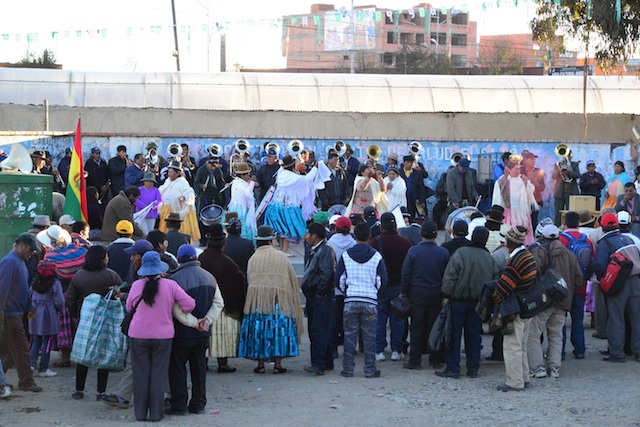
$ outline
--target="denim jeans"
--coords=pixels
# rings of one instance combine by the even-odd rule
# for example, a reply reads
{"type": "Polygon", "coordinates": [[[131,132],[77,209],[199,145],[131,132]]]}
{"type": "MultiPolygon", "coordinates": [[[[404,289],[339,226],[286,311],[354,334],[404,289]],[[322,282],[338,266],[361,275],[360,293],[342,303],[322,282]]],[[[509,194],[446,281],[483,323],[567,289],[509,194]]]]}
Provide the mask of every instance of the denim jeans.
{"type": "Polygon", "coordinates": [[[480,363],[481,345],[482,339],[480,334],[482,322],[480,318],[475,311],[477,301],[462,300],[450,301],[451,307],[452,321],[451,342],[449,350],[445,353],[446,365],[446,371],[456,373],[460,373],[460,358],[462,331],[464,327],[464,335],[467,371],[474,374],[478,372],[480,363]]]}
{"type": "MultiPolygon", "coordinates": [[[[584,309],[585,295],[574,295],[570,312],[572,322],[571,325],[570,340],[574,349],[573,354],[578,357],[584,356],[586,349],[584,331],[584,309]]],[[[566,336],[566,323],[563,329],[563,336],[562,357],[565,358],[566,336]]]]}
{"type": "Polygon", "coordinates": [[[375,304],[363,302],[346,302],[344,308],[343,324],[344,326],[344,342],[343,371],[347,373],[353,373],[355,365],[356,344],[358,340],[358,330],[362,330],[364,349],[364,371],[365,375],[372,375],[376,371],[375,354],[375,337],[376,329],[377,307],[375,304]]]}
{"type": "Polygon", "coordinates": [[[333,330],[332,323],[332,318],[333,294],[326,296],[314,296],[307,299],[306,306],[306,311],[308,318],[308,329],[310,344],[311,365],[322,370],[333,368],[333,361],[332,350],[330,346],[330,336],[333,330]]]}
{"type": "Polygon", "coordinates": [[[402,338],[404,331],[404,319],[399,319],[391,312],[390,305],[391,300],[399,296],[400,290],[400,286],[388,286],[378,298],[378,310],[376,332],[376,353],[382,353],[387,346],[386,333],[388,319],[390,326],[391,351],[403,352],[403,345],[402,338]]]}
{"type": "Polygon", "coordinates": [[[37,364],[37,360],[39,351],[41,351],[41,358],[39,368],[39,372],[43,372],[47,370],[49,366],[50,354],[50,344],[52,336],[32,335],[32,343],[30,351],[30,358],[31,366],[35,369],[37,364]]]}
{"type": "Polygon", "coordinates": [[[5,384],[6,386],[6,375],[3,368],[2,363],[2,358],[0,358],[0,387],[3,387],[5,384]]]}

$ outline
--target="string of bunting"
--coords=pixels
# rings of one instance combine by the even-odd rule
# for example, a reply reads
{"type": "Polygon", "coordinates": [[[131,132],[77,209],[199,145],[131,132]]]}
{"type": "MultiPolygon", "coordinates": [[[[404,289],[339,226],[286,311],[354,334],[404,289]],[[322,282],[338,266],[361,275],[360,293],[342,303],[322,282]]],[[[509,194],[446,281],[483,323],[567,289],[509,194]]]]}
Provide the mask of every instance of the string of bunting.
{"type": "MultiPolygon", "coordinates": [[[[172,32],[173,25],[150,25],[148,26],[137,26],[112,28],[63,30],[56,30],[45,32],[11,33],[0,33],[0,42],[38,42],[43,35],[48,34],[52,40],[63,38],[63,39],[100,38],[104,39],[125,34],[128,38],[143,34],[151,34],[159,36],[172,32]]],[[[434,16],[440,13],[445,15],[449,13],[453,15],[467,13],[471,10],[486,12],[494,8],[500,8],[511,4],[517,7],[520,2],[536,1],[538,0],[487,0],[470,3],[464,3],[460,5],[426,8],[422,7],[403,10],[376,9],[372,18],[377,22],[381,22],[386,17],[391,23],[395,24],[394,38],[397,38],[399,16],[406,14],[413,19],[416,15],[423,19],[428,15],[434,16]]],[[[281,18],[270,18],[266,19],[203,23],[198,24],[178,25],[179,33],[183,34],[200,32],[204,33],[224,31],[235,29],[258,27],[276,27],[285,24],[308,26],[311,21],[317,28],[317,42],[321,43],[323,35],[322,22],[322,15],[300,15],[287,17],[286,21],[281,18]]],[[[356,9],[353,11],[356,21],[363,22],[368,18],[362,9],[356,9]]],[[[337,23],[342,19],[350,19],[349,15],[345,15],[341,12],[335,11],[337,23]]],[[[429,20],[425,20],[425,31],[429,26],[429,20]]]]}

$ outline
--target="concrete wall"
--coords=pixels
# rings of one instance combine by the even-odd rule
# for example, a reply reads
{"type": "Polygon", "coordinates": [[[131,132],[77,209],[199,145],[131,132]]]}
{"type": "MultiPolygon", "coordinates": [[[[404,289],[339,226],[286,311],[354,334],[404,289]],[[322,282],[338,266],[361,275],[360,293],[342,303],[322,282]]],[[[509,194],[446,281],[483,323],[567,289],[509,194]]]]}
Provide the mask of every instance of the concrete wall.
{"type": "MultiPolygon", "coordinates": [[[[50,107],[49,116],[49,131],[75,131],[78,117],[82,117],[82,134],[165,136],[195,136],[251,138],[379,139],[432,141],[489,140],[530,141],[571,141],[618,143],[633,142],[631,127],[640,124],[640,118],[633,115],[589,115],[588,135],[585,137],[584,117],[578,114],[505,114],[436,113],[392,114],[265,112],[230,112],[191,110],[50,107]]],[[[44,131],[44,111],[42,106],[5,105],[0,105],[0,131],[44,131]]]]}

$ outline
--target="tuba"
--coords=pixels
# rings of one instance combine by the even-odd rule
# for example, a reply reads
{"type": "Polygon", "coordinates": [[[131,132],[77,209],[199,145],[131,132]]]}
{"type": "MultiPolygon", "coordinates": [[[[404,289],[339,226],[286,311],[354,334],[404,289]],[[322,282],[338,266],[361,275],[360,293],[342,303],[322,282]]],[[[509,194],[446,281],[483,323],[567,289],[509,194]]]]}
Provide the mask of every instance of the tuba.
{"type": "Polygon", "coordinates": [[[304,150],[304,145],[300,140],[296,139],[290,141],[287,147],[288,152],[293,156],[291,157],[298,157],[300,153],[304,150]]]}
{"type": "Polygon", "coordinates": [[[231,176],[235,177],[235,169],[238,163],[244,161],[244,155],[250,155],[250,145],[247,140],[243,139],[238,139],[234,144],[234,150],[235,152],[231,155],[230,159],[229,172],[231,176]]]}
{"type": "Polygon", "coordinates": [[[207,147],[207,151],[211,157],[222,157],[223,151],[222,146],[214,143],[207,147]]]}
{"type": "Polygon", "coordinates": [[[372,145],[367,148],[367,157],[375,162],[378,160],[382,152],[380,147],[377,145],[372,145]]]}
{"type": "Polygon", "coordinates": [[[346,149],[347,144],[343,141],[341,140],[337,140],[332,148],[335,150],[339,157],[342,157],[346,152],[347,147],[346,149]]]}
{"type": "Polygon", "coordinates": [[[281,150],[279,145],[277,143],[271,142],[266,142],[263,146],[263,148],[266,154],[270,149],[274,149],[276,152],[276,156],[279,157],[280,153],[281,150]]]}
{"type": "Polygon", "coordinates": [[[424,151],[424,150],[421,143],[417,141],[414,141],[409,144],[409,152],[416,158],[422,155],[424,151]]]}
{"type": "Polygon", "coordinates": [[[144,158],[145,160],[144,172],[147,172],[153,170],[158,163],[159,159],[156,148],[151,148],[149,149],[148,149],[147,153],[144,158]]]}
{"type": "Polygon", "coordinates": [[[561,143],[556,146],[554,150],[555,155],[561,159],[560,161],[555,164],[558,171],[564,182],[569,183],[573,181],[573,179],[567,176],[562,175],[563,167],[570,172],[573,172],[571,164],[568,159],[568,157],[571,153],[569,146],[561,143]]]}
{"type": "Polygon", "coordinates": [[[168,147],[167,151],[170,157],[176,160],[179,160],[182,154],[182,148],[180,144],[178,143],[170,143],[168,147]]]}
{"type": "Polygon", "coordinates": [[[465,157],[469,160],[470,160],[470,156],[468,154],[466,155],[460,152],[456,152],[452,154],[450,158],[450,161],[453,166],[456,166],[463,157],[465,157]]]}

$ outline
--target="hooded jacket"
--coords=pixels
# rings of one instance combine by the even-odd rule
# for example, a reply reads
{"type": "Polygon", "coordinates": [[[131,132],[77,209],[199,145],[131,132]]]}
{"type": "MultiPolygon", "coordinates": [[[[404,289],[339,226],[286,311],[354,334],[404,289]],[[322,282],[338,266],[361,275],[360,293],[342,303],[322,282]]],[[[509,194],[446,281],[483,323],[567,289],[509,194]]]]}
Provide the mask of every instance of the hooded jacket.
{"type": "Polygon", "coordinates": [[[374,249],[365,243],[359,243],[354,246],[342,254],[337,266],[335,276],[335,280],[339,285],[340,289],[345,293],[345,303],[352,302],[364,302],[377,304],[378,295],[379,291],[385,287],[387,282],[387,275],[385,265],[381,255],[374,249]]]}
{"type": "Polygon", "coordinates": [[[555,305],[567,311],[571,310],[572,300],[576,288],[581,287],[583,283],[582,271],[575,254],[565,247],[559,240],[555,239],[547,243],[535,242],[529,249],[535,260],[538,267],[539,274],[544,274],[549,268],[553,268],[557,272],[563,277],[567,284],[568,292],[568,296],[564,299],[555,305]]]}

